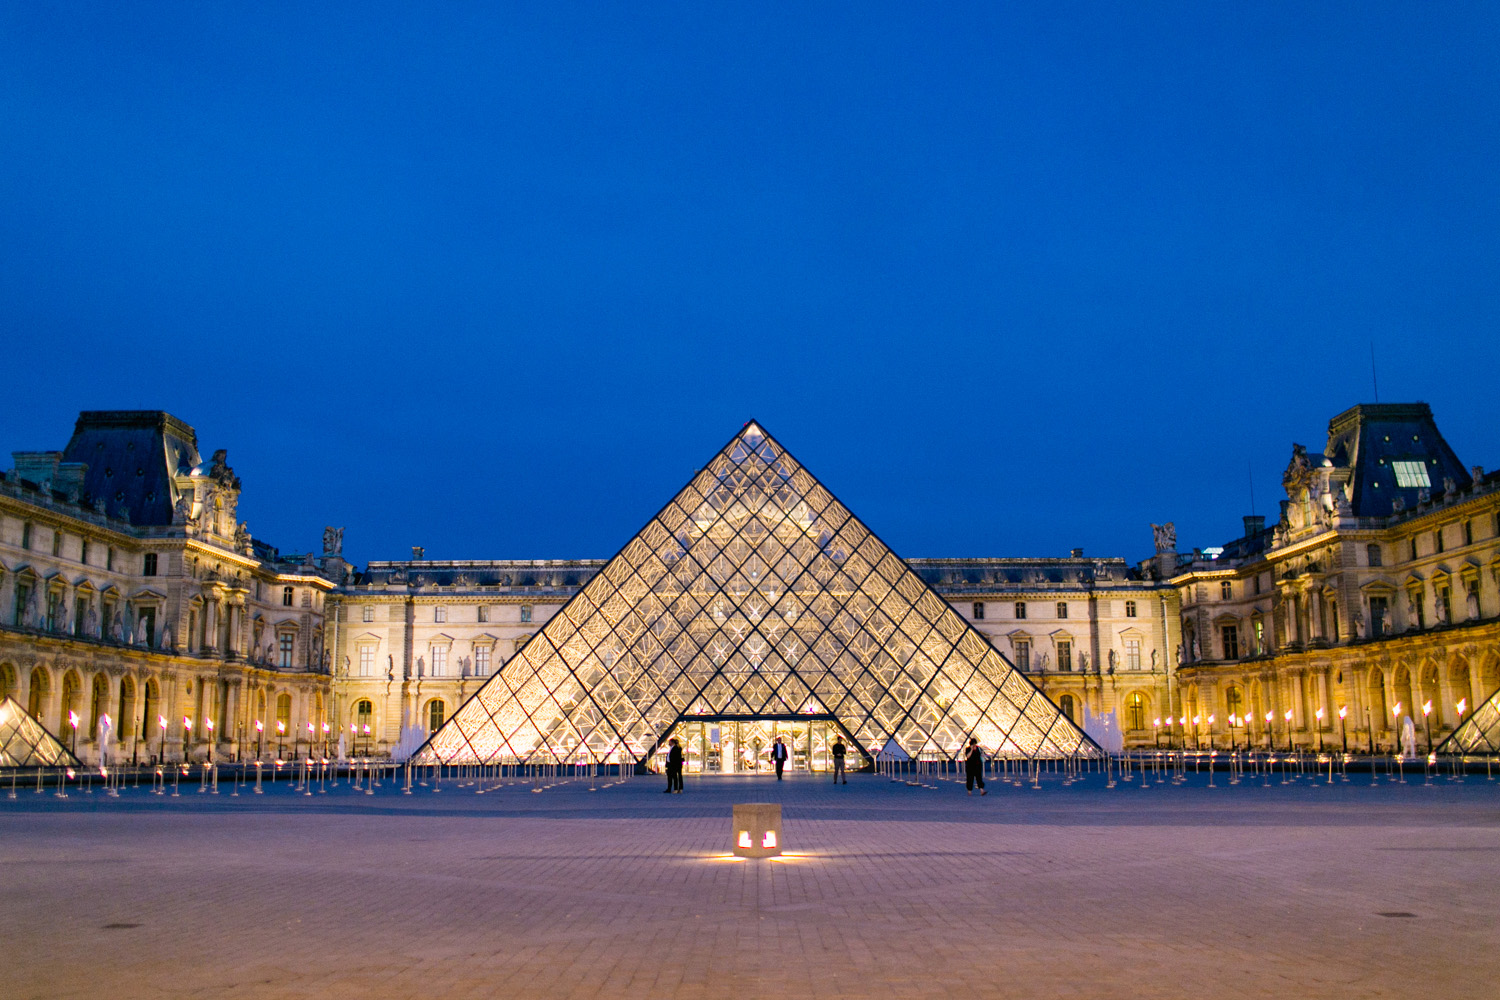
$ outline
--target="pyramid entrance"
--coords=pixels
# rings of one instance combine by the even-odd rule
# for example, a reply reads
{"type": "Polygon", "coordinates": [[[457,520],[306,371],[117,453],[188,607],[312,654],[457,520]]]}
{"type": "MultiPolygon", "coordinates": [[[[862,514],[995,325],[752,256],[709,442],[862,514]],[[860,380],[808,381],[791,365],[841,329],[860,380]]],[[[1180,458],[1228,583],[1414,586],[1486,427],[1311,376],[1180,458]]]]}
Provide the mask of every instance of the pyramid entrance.
{"type": "Polygon", "coordinates": [[[672,734],[699,736],[701,772],[738,773],[742,762],[759,760],[754,741],[805,718],[806,760],[815,763],[835,727],[850,745],[852,767],[873,748],[896,746],[911,758],[953,758],[972,734],[992,754],[1026,758],[1098,755],[1099,748],[756,422],[750,422],[424,744],[413,759],[425,763],[604,763],[646,767],[672,734]],[[734,740],[725,771],[725,736],[734,740]],[[718,725],[717,751],[708,738],[718,725]]]}

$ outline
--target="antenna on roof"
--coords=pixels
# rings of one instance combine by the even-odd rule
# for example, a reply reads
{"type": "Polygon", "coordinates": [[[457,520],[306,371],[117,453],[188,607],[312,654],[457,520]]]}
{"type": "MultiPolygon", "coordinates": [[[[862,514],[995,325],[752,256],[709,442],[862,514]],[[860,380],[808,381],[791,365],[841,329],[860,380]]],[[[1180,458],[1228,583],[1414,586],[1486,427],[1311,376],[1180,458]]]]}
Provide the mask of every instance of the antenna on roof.
{"type": "Polygon", "coordinates": [[[1370,345],[1370,349],[1372,370],[1372,381],[1374,388],[1374,402],[1378,404],[1379,400],[1378,393],[1378,381],[1373,340],[1370,345]]]}

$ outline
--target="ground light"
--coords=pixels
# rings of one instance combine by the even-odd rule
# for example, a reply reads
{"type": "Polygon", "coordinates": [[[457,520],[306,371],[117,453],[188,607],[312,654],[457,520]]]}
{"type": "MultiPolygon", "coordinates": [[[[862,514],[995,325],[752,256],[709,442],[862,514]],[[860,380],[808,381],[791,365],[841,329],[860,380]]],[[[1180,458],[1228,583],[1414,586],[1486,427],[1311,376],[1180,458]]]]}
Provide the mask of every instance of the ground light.
{"type": "Polygon", "coordinates": [[[772,857],[782,854],[783,848],[781,804],[775,803],[735,803],[732,812],[732,850],[734,855],[749,858],[772,857]]]}

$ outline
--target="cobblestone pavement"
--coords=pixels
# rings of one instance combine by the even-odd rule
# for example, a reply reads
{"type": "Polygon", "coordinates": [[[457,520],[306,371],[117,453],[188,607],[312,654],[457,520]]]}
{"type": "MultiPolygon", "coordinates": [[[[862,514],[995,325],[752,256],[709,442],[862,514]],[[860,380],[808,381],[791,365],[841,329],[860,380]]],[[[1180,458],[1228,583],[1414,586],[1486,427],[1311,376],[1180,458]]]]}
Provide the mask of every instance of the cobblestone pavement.
{"type": "Polygon", "coordinates": [[[386,785],[370,796],[343,785],[309,798],[281,784],[266,794],[154,796],[146,792],[0,795],[0,932],[7,998],[559,997],[688,998],[709,997],[1494,997],[1500,965],[1494,889],[1500,870],[1500,782],[1373,783],[1367,774],[1336,784],[1220,785],[1124,782],[1109,790],[1097,775],[1066,788],[1053,776],[1039,789],[992,780],[989,797],[969,796],[952,780],[916,787],[858,774],[844,787],[807,777],[690,779],[686,795],[663,797],[656,779],[634,779],[592,792],[586,779],[534,792],[527,785],[418,787],[409,797],[386,785]],[[726,860],[733,801],[781,801],[790,857],[779,861],[726,860]]]}

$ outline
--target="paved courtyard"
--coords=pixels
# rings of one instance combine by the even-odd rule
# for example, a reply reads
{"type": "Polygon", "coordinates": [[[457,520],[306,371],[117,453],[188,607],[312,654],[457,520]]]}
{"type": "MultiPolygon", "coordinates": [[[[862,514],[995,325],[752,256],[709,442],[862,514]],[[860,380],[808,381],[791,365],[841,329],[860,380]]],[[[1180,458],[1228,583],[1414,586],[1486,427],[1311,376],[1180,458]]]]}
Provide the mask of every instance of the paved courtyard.
{"type": "Polygon", "coordinates": [[[418,787],[409,797],[387,786],[368,796],[342,785],[308,798],[281,784],[263,796],[201,795],[187,785],[178,799],[127,788],[120,796],[0,794],[0,925],[7,998],[558,997],[1492,997],[1500,967],[1495,885],[1500,877],[1500,782],[1390,783],[1352,774],[1349,783],[1223,785],[1124,782],[1109,790],[1098,774],[1069,787],[1050,776],[1040,789],[992,781],[989,797],[969,796],[951,780],[918,787],[857,775],[846,788],[810,778],[690,778],[686,795],[665,797],[656,779],[633,779],[591,792],[587,779],[533,792],[528,785],[418,787]],[[729,812],[734,801],[781,801],[790,857],[779,861],[727,861],[729,812]]]}

